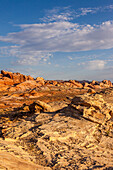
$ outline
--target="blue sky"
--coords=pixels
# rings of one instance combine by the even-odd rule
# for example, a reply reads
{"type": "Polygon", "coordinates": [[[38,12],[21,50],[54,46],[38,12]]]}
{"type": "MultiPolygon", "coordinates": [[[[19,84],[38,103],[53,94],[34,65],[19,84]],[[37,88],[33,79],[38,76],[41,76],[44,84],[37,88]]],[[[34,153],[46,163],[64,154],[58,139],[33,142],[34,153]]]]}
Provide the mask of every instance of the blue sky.
{"type": "Polygon", "coordinates": [[[36,77],[41,76],[47,79],[62,79],[67,80],[71,79],[82,80],[98,80],[109,79],[113,82],[113,1],[111,0],[51,0],[0,0],[0,68],[5,70],[14,72],[18,72],[36,77]]]}

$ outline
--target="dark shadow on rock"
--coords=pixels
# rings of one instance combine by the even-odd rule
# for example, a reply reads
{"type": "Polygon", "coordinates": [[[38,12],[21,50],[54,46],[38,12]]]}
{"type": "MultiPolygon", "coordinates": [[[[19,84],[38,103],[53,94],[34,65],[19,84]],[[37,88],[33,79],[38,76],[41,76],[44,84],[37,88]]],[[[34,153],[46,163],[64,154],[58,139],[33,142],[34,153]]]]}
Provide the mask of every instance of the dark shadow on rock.
{"type": "Polygon", "coordinates": [[[0,128],[0,138],[5,139],[3,134],[2,131],[3,127],[1,125],[0,128]]]}
{"type": "Polygon", "coordinates": [[[113,170],[113,167],[108,167],[103,170],[113,170]]]}

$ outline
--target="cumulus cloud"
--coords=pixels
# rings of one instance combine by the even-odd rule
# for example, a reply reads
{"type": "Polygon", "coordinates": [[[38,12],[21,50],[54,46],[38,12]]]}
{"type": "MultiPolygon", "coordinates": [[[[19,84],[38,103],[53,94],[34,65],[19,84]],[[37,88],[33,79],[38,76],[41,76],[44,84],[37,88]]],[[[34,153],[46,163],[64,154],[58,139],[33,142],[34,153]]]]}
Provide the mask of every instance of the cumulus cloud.
{"type": "Polygon", "coordinates": [[[84,51],[88,50],[105,49],[113,48],[113,21],[110,21],[104,22],[100,25],[92,25],[94,26],[88,25],[80,25],[76,23],[69,22],[64,21],[66,22],[56,22],[50,23],[21,25],[22,30],[19,32],[10,33],[6,36],[0,36],[0,41],[9,42],[18,45],[16,49],[12,47],[12,50],[17,51],[15,50],[19,49],[20,53],[24,54],[29,53],[30,55],[34,54],[35,55],[40,52],[58,52],[56,51],[65,52],[69,52],[84,51]]]}
{"type": "Polygon", "coordinates": [[[100,70],[104,69],[107,63],[106,61],[102,60],[91,60],[93,61],[89,61],[77,64],[80,66],[81,65],[85,67],[86,69],[93,70],[100,70]]]}
{"type": "Polygon", "coordinates": [[[111,10],[113,9],[113,5],[108,6],[95,8],[82,8],[77,11],[71,10],[70,11],[70,7],[64,7],[61,11],[61,8],[56,8],[50,11],[46,18],[43,18],[43,22],[44,23],[30,24],[25,24],[19,25],[21,31],[17,32],[9,33],[5,36],[0,36],[0,41],[12,43],[14,45],[10,46],[2,47],[0,49],[0,54],[3,55],[14,56],[18,57],[17,63],[20,64],[31,64],[39,62],[48,62],[49,64],[49,59],[52,55],[53,52],[71,52],[84,51],[100,49],[108,49],[113,48],[113,21],[108,21],[104,22],[99,25],[89,25],[91,24],[82,25],[72,22],[71,19],[78,16],[82,15],[86,15],[89,13],[94,13],[98,11],[99,10],[103,11],[107,10],[111,10]],[[44,20],[47,21],[49,22],[44,22],[44,20]]]}

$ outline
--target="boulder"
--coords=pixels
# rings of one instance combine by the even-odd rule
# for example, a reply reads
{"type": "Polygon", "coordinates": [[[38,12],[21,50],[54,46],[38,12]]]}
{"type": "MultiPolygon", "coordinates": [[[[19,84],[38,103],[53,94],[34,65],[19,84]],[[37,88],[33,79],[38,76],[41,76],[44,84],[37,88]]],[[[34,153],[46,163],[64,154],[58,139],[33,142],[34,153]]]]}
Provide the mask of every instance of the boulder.
{"type": "Polygon", "coordinates": [[[113,86],[110,80],[108,80],[108,83],[111,88],[113,86]]]}
{"type": "Polygon", "coordinates": [[[112,87],[112,84],[110,80],[104,80],[101,82],[105,85],[109,85],[107,86],[112,87]]]}
{"type": "Polygon", "coordinates": [[[97,94],[90,94],[86,93],[88,94],[81,95],[74,97],[74,98],[71,103],[70,106],[79,112],[79,114],[85,118],[97,123],[101,124],[105,122],[110,119],[111,119],[111,115],[113,114],[113,106],[112,106],[104,101],[104,100],[101,95],[97,94]]]}
{"type": "Polygon", "coordinates": [[[44,103],[46,102],[38,101],[37,101],[33,102],[33,103],[29,105],[29,108],[30,112],[35,113],[36,112],[40,112],[38,113],[43,112],[52,112],[52,107],[48,104],[44,103]]]}
{"type": "Polygon", "coordinates": [[[108,80],[104,80],[102,81],[103,83],[108,85],[108,83],[109,85],[108,80]]]}
{"type": "Polygon", "coordinates": [[[84,88],[88,87],[89,83],[85,82],[84,81],[83,86],[84,88]]]}
{"type": "Polygon", "coordinates": [[[8,77],[12,79],[13,73],[11,72],[6,71],[2,70],[1,69],[1,74],[6,77],[8,77]]]}
{"type": "Polygon", "coordinates": [[[79,88],[83,88],[83,86],[79,81],[73,80],[69,80],[69,82],[73,84],[79,88]]]}
{"type": "Polygon", "coordinates": [[[36,81],[45,81],[43,77],[38,77],[37,76],[36,81]]]}
{"type": "Polygon", "coordinates": [[[95,85],[95,80],[94,80],[90,83],[93,85],[95,85]]]}
{"type": "Polygon", "coordinates": [[[36,80],[37,84],[38,82],[40,87],[41,84],[42,86],[46,83],[45,82],[44,78],[40,77],[37,77],[36,80]]]}
{"type": "Polygon", "coordinates": [[[91,94],[92,94],[96,93],[94,89],[88,89],[88,93],[91,94]]]}
{"type": "Polygon", "coordinates": [[[100,82],[99,85],[100,87],[104,87],[104,83],[102,82],[100,82]]]}

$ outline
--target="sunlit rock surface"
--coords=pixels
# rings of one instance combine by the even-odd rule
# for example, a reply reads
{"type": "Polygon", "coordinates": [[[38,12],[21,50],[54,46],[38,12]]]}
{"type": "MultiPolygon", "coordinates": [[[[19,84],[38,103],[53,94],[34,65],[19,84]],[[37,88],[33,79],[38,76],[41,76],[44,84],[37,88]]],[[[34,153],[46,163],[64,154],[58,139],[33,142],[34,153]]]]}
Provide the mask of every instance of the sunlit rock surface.
{"type": "Polygon", "coordinates": [[[20,76],[20,73],[14,73],[1,71],[0,78],[0,169],[16,170],[21,169],[29,170],[36,169],[52,169],[59,170],[68,169],[73,170],[77,169],[81,170],[96,169],[113,169],[113,89],[111,81],[104,80],[101,82],[94,81],[90,82],[79,82],[75,80],[63,81],[45,80],[40,77],[34,79],[29,76],[30,79],[20,76]],[[14,75],[17,76],[17,80],[14,81],[14,75]]]}

